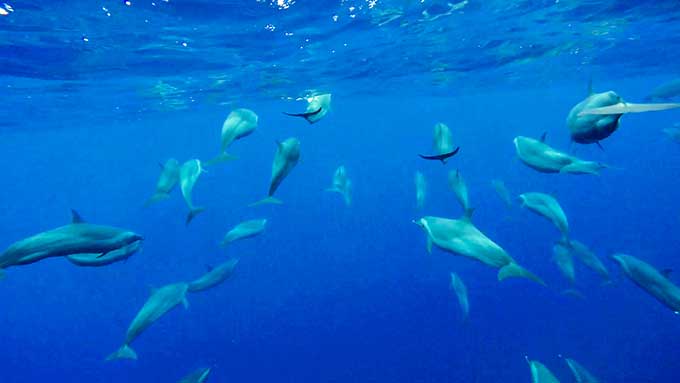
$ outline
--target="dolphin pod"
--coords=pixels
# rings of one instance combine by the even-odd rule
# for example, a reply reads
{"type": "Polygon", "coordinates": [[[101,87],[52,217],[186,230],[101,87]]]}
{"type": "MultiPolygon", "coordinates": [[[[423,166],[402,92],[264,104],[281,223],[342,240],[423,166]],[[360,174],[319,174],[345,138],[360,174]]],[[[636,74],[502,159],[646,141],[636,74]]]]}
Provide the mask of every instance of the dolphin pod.
{"type": "Polygon", "coordinates": [[[320,94],[308,98],[308,104],[305,112],[301,113],[283,113],[289,116],[301,117],[311,124],[315,123],[322,119],[330,110],[331,98],[331,94],[320,94]]]}
{"type": "Polygon", "coordinates": [[[129,345],[143,332],[157,320],[173,308],[181,304],[188,309],[188,303],[186,299],[189,284],[181,282],[164,286],[153,291],[150,297],[139,311],[129,326],[126,335],[124,343],[118,350],[108,356],[106,360],[125,359],[137,359],[137,354],[129,345]]]}
{"type": "Polygon", "coordinates": [[[448,176],[449,186],[454,192],[458,201],[463,209],[465,217],[471,217],[474,209],[470,207],[468,190],[465,182],[462,176],[458,170],[454,171],[450,171],[448,176]]]}
{"type": "Polygon", "coordinates": [[[200,207],[193,205],[192,196],[193,189],[201,173],[205,172],[202,167],[199,159],[193,159],[185,162],[180,169],[180,185],[183,197],[189,209],[189,213],[187,215],[185,223],[187,225],[201,212],[205,211],[205,207],[200,207]]]}
{"type": "Polygon", "coordinates": [[[569,358],[565,358],[565,361],[574,376],[576,383],[600,383],[600,380],[593,375],[579,363],[574,360],[569,358]]]}
{"type": "Polygon", "coordinates": [[[434,128],[433,137],[433,147],[435,154],[433,155],[425,155],[419,154],[420,157],[427,160],[436,160],[441,161],[444,165],[448,160],[448,159],[457,154],[460,148],[458,147],[454,149],[451,131],[448,126],[442,123],[437,123],[434,128]]]}
{"type": "Polygon", "coordinates": [[[164,164],[160,164],[161,169],[161,173],[157,182],[155,193],[145,202],[145,206],[148,206],[159,201],[169,198],[169,193],[172,191],[179,181],[180,167],[179,163],[176,159],[172,158],[167,160],[164,164]]]}
{"type": "Polygon", "coordinates": [[[351,180],[347,176],[346,168],[341,165],[336,170],[334,173],[331,187],[325,190],[331,192],[336,192],[342,195],[346,205],[350,207],[352,200],[352,184],[351,180]]]}
{"type": "Polygon", "coordinates": [[[414,222],[423,229],[427,236],[427,248],[430,253],[432,244],[450,253],[464,256],[478,261],[491,267],[499,268],[498,281],[513,277],[529,279],[543,285],[545,284],[540,278],[522,267],[502,248],[486,236],[473,225],[468,216],[460,219],[454,219],[426,216],[414,222]]]}
{"type": "Polygon", "coordinates": [[[281,142],[277,141],[277,151],[272,166],[272,173],[267,197],[250,205],[250,206],[254,206],[267,203],[280,204],[283,202],[273,196],[283,180],[284,180],[297,164],[300,157],[300,142],[296,137],[291,137],[281,142]]]}
{"type": "Polygon", "coordinates": [[[613,255],[612,258],[621,268],[625,275],[637,285],[677,314],[680,314],[680,287],[671,282],[668,278],[651,265],[633,256],[619,253],[613,255]]]}
{"type": "Polygon", "coordinates": [[[517,136],[513,140],[518,158],[525,164],[533,169],[543,173],[558,173],[581,174],[587,174],[598,175],[600,170],[609,166],[596,162],[582,160],[555,149],[545,144],[544,139],[540,140],[522,136],[517,136]]]}
{"type": "Polygon", "coordinates": [[[527,357],[527,361],[530,367],[530,371],[532,379],[532,383],[560,383],[553,373],[543,364],[538,361],[534,360],[529,360],[527,357]]]}
{"type": "Polygon", "coordinates": [[[199,368],[181,379],[178,383],[202,383],[206,382],[208,378],[212,368],[199,368]]]}
{"type": "Polygon", "coordinates": [[[253,237],[258,235],[264,232],[267,223],[267,219],[255,219],[242,222],[237,225],[227,232],[220,244],[223,247],[235,241],[239,240],[253,237]]]}
{"type": "Polygon", "coordinates": [[[220,154],[216,157],[206,162],[205,166],[211,166],[218,163],[228,161],[237,158],[228,154],[227,150],[231,144],[235,141],[250,135],[255,131],[258,125],[258,115],[250,109],[240,108],[230,112],[223,124],[221,132],[221,143],[220,154]]]}
{"type": "Polygon", "coordinates": [[[414,178],[415,185],[416,191],[416,205],[418,209],[422,209],[424,205],[426,197],[427,185],[426,180],[424,176],[421,172],[417,171],[414,178]]]}
{"type": "Polygon", "coordinates": [[[577,143],[584,144],[598,144],[601,140],[605,139],[615,132],[620,127],[620,119],[624,114],[666,110],[676,108],[680,108],[680,103],[654,104],[637,104],[625,102],[618,94],[613,91],[609,91],[600,93],[592,93],[592,89],[589,95],[571,109],[567,116],[566,123],[571,135],[572,140],[577,143]]]}
{"type": "Polygon", "coordinates": [[[72,210],[72,223],[28,237],[12,244],[0,256],[0,272],[8,267],[29,264],[51,257],[87,254],[91,258],[104,258],[109,254],[120,250],[132,244],[141,244],[143,238],[134,232],[109,226],[91,224],[85,222],[76,211],[72,210]]]}
{"type": "Polygon", "coordinates": [[[236,258],[228,260],[214,268],[210,269],[206,274],[188,284],[187,291],[192,293],[206,290],[214,287],[220,284],[230,277],[232,274],[239,261],[236,258]]]}
{"type": "Polygon", "coordinates": [[[536,192],[531,192],[527,193],[524,193],[519,196],[522,201],[522,206],[552,222],[562,234],[562,238],[568,239],[569,235],[569,229],[567,217],[559,203],[555,198],[547,194],[536,192]]]}
{"type": "Polygon", "coordinates": [[[450,274],[450,287],[455,293],[457,297],[461,310],[463,314],[463,320],[467,319],[469,315],[469,306],[468,293],[467,288],[460,277],[456,273],[452,272],[450,274]]]}

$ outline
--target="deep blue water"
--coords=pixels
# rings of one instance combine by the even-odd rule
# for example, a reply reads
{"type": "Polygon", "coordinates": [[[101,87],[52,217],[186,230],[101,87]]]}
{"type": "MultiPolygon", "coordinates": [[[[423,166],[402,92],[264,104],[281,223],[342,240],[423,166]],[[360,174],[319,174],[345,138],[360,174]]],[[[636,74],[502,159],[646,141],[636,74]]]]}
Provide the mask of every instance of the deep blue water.
{"type": "Polygon", "coordinates": [[[679,269],[680,147],[661,133],[680,120],[680,111],[624,115],[620,129],[598,147],[571,145],[564,120],[569,109],[586,96],[589,78],[597,91],[614,90],[628,100],[641,102],[655,86],[678,77],[678,2],[498,2],[472,1],[447,16],[447,2],[369,1],[286,2],[286,10],[266,1],[160,1],[154,6],[150,1],[116,2],[15,2],[14,12],[0,19],[0,81],[4,112],[0,125],[0,161],[3,165],[1,246],[68,222],[71,207],[91,222],[128,228],[145,236],[144,250],[127,261],[100,268],[78,268],[60,257],[9,269],[0,284],[0,382],[173,382],[200,366],[212,366],[211,382],[530,382],[525,356],[542,361],[564,382],[574,381],[560,355],[577,359],[604,382],[674,382],[680,380],[680,318],[625,278],[608,256],[618,251],[634,255],[658,267],[679,269]],[[423,232],[410,221],[426,214],[457,218],[462,212],[447,185],[447,172],[458,168],[468,183],[477,226],[521,263],[547,281],[548,289],[524,280],[496,281],[496,269],[438,250],[428,256],[423,232]],[[572,235],[592,248],[611,271],[614,283],[603,287],[598,276],[577,262],[577,285],[585,300],[559,294],[569,286],[550,260],[558,232],[550,223],[517,205],[507,210],[490,185],[492,179],[503,179],[513,195],[536,190],[555,194],[568,216],[572,235]],[[249,107],[260,116],[256,133],[231,145],[239,160],[209,168],[195,186],[194,201],[208,210],[185,227],[186,207],[180,193],[147,209],[141,206],[153,192],[162,160],[210,159],[218,153],[220,126],[232,108],[249,107]],[[188,296],[190,309],[175,308],[132,343],[140,360],[104,361],[122,343],[128,325],[155,286],[194,279],[232,255],[241,258],[234,276],[216,288],[188,296]],[[546,131],[548,144],[613,166],[598,176],[541,174],[517,160],[512,141],[518,135],[538,137],[546,131]],[[284,205],[246,207],[266,193],[277,140],[295,136],[301,140],[301,161],[276,193],[284,205]],[[446,122],[462,151],[445,166],[416,157],[431,148],[433,125],[446,122]],[[304,109],[304,102],[293,100],[314,90],[333,93],[332,112],[314,126],[280,113],[304,109]],[[266,233],[221,249],[217,245],[226,231],[239,221],[267,217],[266,233]],[[338,165],[345,165],[354,186],[353,205],[347,208],[339,195],[325,192],[338,165]],[[449,283],[449,271],[459,273],[469,288],[471,312],[465,323],[449,283]],[[416,209],[413,175],[421,170],[429,183],[425,209],[416,209]]]}

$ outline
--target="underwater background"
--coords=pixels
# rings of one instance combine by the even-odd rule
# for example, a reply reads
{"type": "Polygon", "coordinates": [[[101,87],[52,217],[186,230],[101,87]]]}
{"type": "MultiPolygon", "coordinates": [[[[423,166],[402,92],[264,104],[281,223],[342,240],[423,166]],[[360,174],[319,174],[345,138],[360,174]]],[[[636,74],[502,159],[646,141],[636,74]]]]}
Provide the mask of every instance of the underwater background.
{"type": "Polygon", "coordinates": [[[680,380],[680,318],[628,280],[608,257],[617,252],[632,254],[660,268],[679,269],[680,147],[661,132],[680,121],[679,111],[624,115],[618,132],[598,146],[571,145],[565,121],[569,109],[587,95],[589,79],[595,91],[614,90],[628,100],[641,101],[657,86],[679,76],[680,8],[677,1],[321,1],[133,1],[128,5],[119,1],[16,1],[0,20],[0,93],[3,113],[0,122],[1,203],[0,244],[3,248],[24,237],[68,223],[72,207],[90,222],[128,228],[145,236],[143,250],[124,262],[98,268],[78,268],[59,257],[8,270],[0,285],[0,382],[173,382],[200,366],[212,367],[210,382],[530,382],[525,356],[544,362],[564,383],[574,381],[561,356],[575,358],[604,382],[674,382],[680,380]],[[458,217],[463,214],[447,184],[447,172],[458,168],[467,181],[477,227],[548,283],[548,289],[524,280],[497,281],[495,269],[437,250],[428,256],[423,231],[411,222],[423,215],[458,217]],[[194,188],[194,201],[208,210],[186,226],[186,207],[177,189],[168,200],[144,208],[165,159],[213,158],[218,152],[221,124],[232,109],[251,108],[259,115],[258,130],[229,149],[240,159],[207,169],[194,188]],[[233,277],[217,288],[188,296],[190,309],[176,308],[153,324],[134,344],[140,360],[104,361],[120,345],[128,325],[155,286],[194,279],[229,257],[241,258],[233,277]],[[560,294],[570,286],[550,260],[559,233],[547,221],[519,207],[515,196],[532,190],[556,195],[570,220],[571,235],[594,250],[611,272],[613,283],[603,286],[599,276],[578,264],[576,287],[586,298],[560,294]],[[538,138],[545,132],[548,144],[612,166],[598,176],[537,173],[517,160],[512,141],[518,134],[538,138]],[[301,140],[301,161],[277,191],[284,205],[246,206],[266,195],[277,140],[295,136],[301,140]],[[437,121],[448,124],[461,151],[445,165],[417,158],[432,147],[432,128],[437,121]],[[333,93],[332,111],[314,126],[281,113],[304,109],[301,98],[316,92],[333,93]],[[218,248],[224,233],[240,221],[267,217],[269,226],[261,236],[218,248]],[[344,165],[355,187],[349,208],[338,194],[325,192],[338,165],[344,165]],[[451,270],[463,277],[470,292],[470,317],[464,321],[448,280],[451,270]],[[424,209],[416,209],[414,172],[423,172],[429,185],[424,209]],[[508,210],[491,185],[492,179],[502,179],[512,193],[514,206],[508,210]]]}

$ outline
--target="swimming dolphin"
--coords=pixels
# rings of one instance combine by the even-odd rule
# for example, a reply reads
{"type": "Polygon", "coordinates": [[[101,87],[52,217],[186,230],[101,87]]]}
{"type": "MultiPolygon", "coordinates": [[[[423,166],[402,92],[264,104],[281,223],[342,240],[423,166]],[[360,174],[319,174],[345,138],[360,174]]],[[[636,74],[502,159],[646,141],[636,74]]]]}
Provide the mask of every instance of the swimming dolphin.
{"type": "Polygon", "coordinates": [[[450,283],[450,287],[455,293],[457,297],[460,306],[463,313],[463,320],[467,319],[469,314],[469,305],[467,288],[463,282],[458,275],[451,271],[450,276],[451,278],[450,283]]]}
{"type": "Polygon", "coordinates": [[[518,136],[513,140],[518,158],[526,165],[540,172],[547,173],[591,174],[598,175],[600,170],[609,166],[596,162],[582,160],[553,148],[544,143],[544,139],[540,140],[522,136],[518,136]]]}
{"type": "Polygon", "coordinates": [[[192,198],[192,191],[201,173],[205,172],[202,167],[199,159],[193,159],[185,162],[180,169],[180,185],[183,197],[189,209],[189,211],[185,223],[187,225],[201,212],[205,211],[205,207],[198,207],[193,205],[192,198]]]}
{"type": "Polygon", "coordinates": [[[678,78],[661,85],[656,88],[645,98],[648,102],[656,99],[660,99],[665,100],[673,98],[680,96],[680,78],[678,78]]]}
{"type": "Polygon", "coordinates": [[[135,243],[141,243],[143,238],[134,232],[109,226],[97,225],[84,222],[78,213],[72,209],[72,223],[34,235],[16,242],[7,248],[0,256],[0,272],[8,267],[33,263],[49,257],[66,256],[77,254],[94,254],[98,257],[104,257],[108,254],[135,243]]]}
{"type": "Polygon", "coordinates": [[[574,266],[573,257],[571,253],[570,248],[566,246],[561,242],[556,242],[553,247],[553,260],[558,267],[562,274],[568,279],[571,284],[573,284],[575,280],[575,270],[574,266]]]}
{"type": "Polygon", "coordinates": [[[468,216],[457,220],[430,216],[425,216],[414,222],[423,229],[427,236],[427,248],[430,253],[433,242],[437,247],[450,253],[464,256],[478,261],[491,267],[499,268],[498,281],[513,277],[526,278],[544,285],[543,281],[532,273],[517,264],[515,260],[503,249],[480,231],[473,225],[468,216]]]}
{"type": "Polygon", "coordinates": [[[424,205],[426,196],[426,190],[427,186],[426,184],[426,180],[424,176],[421,172],[417,171],[414,178],[415,182],[416,192],[416,201],[417,205],[416,205],[418,209],[422,209],[424,205]]]}
{"type": "Polygon", "coordinates": [[[671,140],[677,143],[680,143],[680,124],[676,124],[674,127],[669,128],[665,128],[662,130],[665,135],[671,140]]]}
{"type": "Polygon", "coordinates": [[[494,189],[498,195],[508,208],[512,207],[512,203],[510,195],[510,193],[502,180],[492,180],[491,183],[494,189]]]}
{"type": "Polygon", "coordinates": [[[272,166],[272,172],[268,194],[266,198],[250,205],[251,206],[268,203],[281,204],[282,202],[273,196],[279,186],[297,164],[300,157],[300,141],[296,138],[292,137],[287,139],[282,142],[277,142],[277,151],[272,166]]]}
{"type": "Polygon", "coordinates": [[[524,193],[519,196],[522,201],[522,206],[547,219],[555,225],[562,234],[562,238],[568,239],[569,233],[568,221],[566,215],[557,200],[553,197],[547,194],[536,192],[530,192],[528,193],[524,193]]]}
{"type": "Polygon", "coordinates": [[[594,376],[579,363],[574,360],[569,358],[565,358],[565,361],[572,372],[577,383],[600,383],[600,380],[594,376]]]}
{"type": "Polygon", "coordinates": [[[532,380],[532,383],[559,383],[559,381],[554,375],[546,366],[539,362],[535,360],[529,360],[527,357],[527,362],[529,363],[532,380]]]}
{"type": "Polygon", "coordinates": [[[206,162],[205,166],[210,166],[219,163],[237,158],[226,153],[229,146],[235,141],[250,135],[255,131],[258,125],[258,117],[256,113],[251,110],[243,108],[239,108],[230,112],[223,124],[221,132],[221,145],[220,154],[215,158],[206,162]]]}
{"type": "Polygon", "coordinates": [[[433,137],[433,147],[435,154],[433,155],[425,155],[419,154],[420,157],[427,160],[438,160],[445,164],[449,158],[457,154],[460,148],[458,146],[454,149],[451,131],[448,126],[442,123],[437,123],[434,128],[433,137]]]}
{"type": "Polygon", "coordinates": [[[202,383],[206,382],[208,378],[212,368],[200,368],[181,379],[178,383],[202,383]]]}
{"type": "Polygon", "coordinates": [[[622,269],[625,275],[633,281],[636,285],[644,290],[677,314],[680,314],[680,287],[674,284],[660,272],[651,265],[635,257],[619,253],[612,256],[622,269]]]}
{"type": "Polygon", "coordinates": [[[242,222],[237,225],[230,230],[229,230],[220,244],[223,247],[233,242],[241,239],[250,238],[258,235],[264,232],[267,223],[267,219],[255,219],[242,222]]]}
{"type": "Polygon", "coordinates": [[[206,290],[216,286],[222,283],[232,275],[235,268],[238,263],[238,259],[230,259],[214,268],[210,269],[206,274],[188,284],[188,292],[197,292],[206,290]]]}
{"type": "Polygon", "coordinates": [[[606,283],[610,281],[610,277],[609,272],[605,266],[592,250],[589,249],[586,245],[579,241],[575,240],[569,240],[568,243],[562,242],[562,244],[567,246],[571,250],[571,254],[581,261],[586,266],[600,275],[606,283]]]}
{"type": "Polygon", "coordinates": [[[289,116],[302,117],[311,124],[315,123],[322,119],[330,110],[331,98],[331,94],[321,94],[308,98],[308,105],[305,112],[301,113],[283,113],[289,116]]]}
{"type": "Polygon", "coordinates": [[[202,383],[206,382],[208,378],[212,368],[201,368],[197,370],[186,376],[179,381],[179,383],[202,383]]]}
{"type": "Polygon", "coordinates": [[[352,182],[347,176],[346,170],[344,166],[339,166],[336,170],[334,174],[331,187],[325,190],[331,192],[336,192],[342,195],[347,206],[351,206],[352,188],[352,182]]]}
{"type": "Polygon", "coordinates": [[[458,201],[463,209],[465,217],[471,217],[474,209],[470,207],[468,192],[467,186],[462,176],[458,170],[449,172],[448,177],[450,187],[454,192],[458,201]]]}
{"type": "Polygon", "coordinates": [[[627,113],[635,113],[653,111],[657,111],[680,108],[680,104],[641,104],[627,103],[616,93],[612,91],[600,93],[590,93],[587,98],[580,102],[571,109],[566,119],[566,123],[571,135],[572,141],[582,144],[587,144],[598,143],[612,134],[619,128],[620,122],[620,118],[627,113]]]}
{"type": "Polygon", "coordinates": [[[128,328],[124,343],[118,350],[107,357],[106,360],[123,359],[137,359],[137,353],[129,346],[137,337],[163,315],[175,307],[181,304],[188,309],[188,302],[186,299],[186,294],[188,290],[188,284],[184,282],[167,285],[152,291],[151,295],[137,314],[128,328]]]}
{"type": "Polygon", "coordinates": [[[169,194],[175,187],[179,180],[179,170],[180,168],[179,163],[176,159],[172,158],[166,161],[165,164],[161,164],[161,173],[157,182],[155,193],[146,201],[144,206],[148,206],[161,200],[169,198],[169,194]]]}
{"type": "Polygon", "coordinates": [[[109,252],[101,256],[101,254],[76,254],[68,255],[66,258],[72,263],[79,266],[92,267],[109,265],[113,263],[126,260],[141,249],[142,241],[137,241],[109,252]]]}

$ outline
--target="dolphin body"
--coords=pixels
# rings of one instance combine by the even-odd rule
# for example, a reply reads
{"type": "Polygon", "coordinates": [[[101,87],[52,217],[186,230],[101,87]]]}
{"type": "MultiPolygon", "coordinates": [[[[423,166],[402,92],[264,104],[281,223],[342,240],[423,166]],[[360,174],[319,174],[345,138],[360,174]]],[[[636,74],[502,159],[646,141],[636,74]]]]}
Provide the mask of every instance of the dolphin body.
{"type": "Polygon", "coordinates": [[[192,199],[192,195],[193,189],[201,173],[204,172],[199,159],[193,159],[185,162],[180,169],[180,185],[183,197],[189,209],[189,211],[185,223],[187,225],[201,212],[205,211],[205,207],[198,207],[193,204],[192,199]]]}
{"type": "Polygon", "coordinates": [[[186,294],[188,290],[188,284],[184,282],[167,285],[154,290],[149,298],[137,314],[128,328],[124,344],[116,351],[108,356],[105,360],[126,359],[137,359],[137,353],[129,346],[137,337],[163,315],[180,304],[183,304],[185,308],[188,308],[188,302],[186,299],[186,294]]]}
{"type": "Polygon", "coordinates": [[[572,140],[577,143],[584,144],[599,144],[600,141],[608,137],[616,131],[620,125],[620,118],[627,113],[636,113],[652,111],[657,111],[680,108],[680,104],[637,104],[625,102],[618,94],[613,91],[609,91],[600,93],[592,93],[592,89],[589,95],[571,109],[567,116],[566,123],[571,135],[572,140]]]}
{"type": "Polygon", "coordinates": [[[283,180],[284,180],[297,164],[300,157],[300,142],[296,137],[292,137],[280,142],[277,141],[277,151],[272,166],[272,172],[268,194],[268,197],[252,204],[249,206],[254,206],[267,203],[281,204],[283,202],[273,196],[283,180]]]}
{"type": "Polygon", "coordinates": [[[467,217],[471,217],[474,209],[470,207],[468,190],[465,182],[462,176],[458,170],[449,172],[448,179],[450,188],[452,189],[457,199],[461,206],[464,210],[464,215],[467,217]]]}
{"type": "Polygon", "coordinates": [[[507,207],[510,208],[512,207],[512,203],[510,193],[507,188],[504,182],[496,179],[491,181],[492,186],[498,195],[507,207]]]}
{"type": "Polygon", "coordinates": [[[105,266],[117,262],[126,260],[141,249],[141,241],[136,241],[120,248],[109,252],[103,255],[99,254],[73,254],[66,257],[70,262],[78,266],[90,267],[105,266]]]}
{"type": "Polygon", "coordinates": [[[420,157],[427,160],[438,160],[445,164],[448,160],[448,159],[457,154],[460,148],[458,147],[454,149],[451,131],[448,126],[442,123],[437,123],[434,128],[433,137],[433,147],[435,154],[433,155],[425,155],[419,154],[420,157]]]}
{"type": "Polygon", "coordinates": [[[593,375],[579,363],[574,360],[569,358],[565,358],[565,361],[572,372],[574,376],[576,383],[600,383],[600,380],[593,375]]]}
{"type": "Polygon", "coordinates": [[[346,168],[343,166],[339,166],[336,170],[333,176],[332,183],[331,187],[325,190],[331,192],[336,192],[342,195],[346,205],[350,207],[352,200],[352,184],[351,180],[347,176],[346,168]]]}
{"type": "Polygon", "coordinates": [[[466,320],[469,315],[469,304],[467,287],[457,274],[451,271],[450,276],[450,287],[455,293],[457,297],[461,310],[463,314],[463,319],[466,320]]]}
{"type": "Polygon", "coordinates": [[[570,249],[561,242],[559,242],[554,244],[553,249],[553,260],[558,267],[560,271],[569,281],[572,285],[575,281],[575,271],[573,259],[570,249]]]}
{"type": "Polygon", "coordinates": [[[301,117],[311,124],[315,123],[322,119],[330,110],[331,98],[331,94],[322,94],[313,96],[308,99],[308,105],[304,113],[283,113],[289,116],[301,117]]]}
{"type": "Polygon", "coordinates": [[[422,209],[425,202],[427,185],[426,180],[424,176],[421,172],[417,171],[414,178],[416,191],[416,205],[418,209],[422,209]]]}
{"type": "Polygon", "coordinates": [[[554,375],[546,366],[539,362],[535,360],[527,360],[528,364],[529,363],[532,380],[532,383],[560,383],[558,379],[554,375]]]}
{"type": "Polygon", "coordinates": [[[208,378],[212,368],[200,368],[181,379],[178,383],[202,383],[206,382],[208,378]]]}
{"type": "Polygon", "coordinates": [[[567,242],[562,242],[562,244],[567,246],[570,250],[571,254],[589,268],[599,274],[606,283],[610,281],[610,277],[609,272],[602,262],[593,251],[589,249],[586,245],[579,241],[575,240],[570,240],[567,242]]]}
{"type": "Polygon", "coordinates": [[[134,232],[109,226],[97,225],[84,222],[78,213],[72,209],[72,223],[47,231],[43,232],[16,242],[7,248],[0,256],[0,270],[13,266],[30,264],[50,257],[67,256],[77,254],[94,254],[98,257],[104,257],[108,254],[135,243],[140,243],[144,239],[134,232]]]}
{"type": "Polygon", "coordinates": [[[553,223],[560,231],[564,239],[568,239],[569,233],[568,221],[566,215],[557,200],[553,197],[547,194],[536,192],[523,193],[519,196],[522,201],[522,206],[547,219],[553,223]]]}
{"type": "Polygon", "coordinates": [[[433,244],[445,251],[474,259],[491,267],[499,268],[498,277],[499,281],[512,277],[527,278],[543,285],[545,284],[540,278],[517,264],[515,260],[503,249],[477,229],[471,222],[469,217],[464,217],[460,219],[451,219],[429,216],[425,216],[414,222],[422,228],[427,236],[427,248],[429,253],[433,244]]]}
{"type": "Polygon", "coordinates": [[[670,128],[665,128],[662,130],[665,135],[671,140],[677,143],[680,143],[680,124],[676,124],[676,125],[670,128]]]}
{"type": "Polygon", "coordinates": [[[267,219],[256,219],[242,222],[237,225],[230,230],[229,230],[220,244],[223,247],[235,241],[242,239],[250,238],[258,235],[264,232],[267,223],[267,219]]]}
{"type": "Polygon", "coordinates": [[[633,256],[622,254],[616,254],[611,257],[619,264],[625,275],[633,281],[636,285],[644,290],[677,314],[680,314],[680,287],[674,284],[660,272],[651,265],[633,256]]]}
{"type": "Polygon", "coordinates": [[[650,101],[658,99],[663,100],[674,98],[680,96],[680,78],[677,78],[661,85],[654,89],[644,100],[650,101]]]}
{"type": "Polygon", "coordinates": [[[230,112],[223,124],[221,132],[221,146],[220,153],[217,157],[206,162],[205,166],[210,166],[218,163],[236,159],[236,157],[230,155],[226,152],[229,146],[235,141],[251,135],[256,129],[258,125],[258,115],[250,109],[240,108],[230,112]]]}
{"type": "Polygon", "coordinates": [[[172,158],[166,161],[165,164],[161,164],[161,173],[157,182],[155,193],[146,201],[144,206],[150,206],[150,205],[165,199],[169,198],[169,193],[172,191],[179,181],[179,171],[180,167],[179,163],[176,159],[172,158]]]}
{"type": "Polygon", "coordinates": [[[238,263],[238,259],[230,259],[209,271],[206,274],[188,284],[188,292],[198,292],[206,290],[216,286],[222,283],[232,275],[235,268],[238,263]]]}
{"type": "Polygon", "coordinates": [[[609,166],[596,162],[582,160],[555,149],[544,143],[544,139],[540,140],[522,136],[518,136],[513,140],[518,158],[525,164],[533,169],[543,173],[555,173],[586,174],[599,175],[600,170],[609,166]]]}

